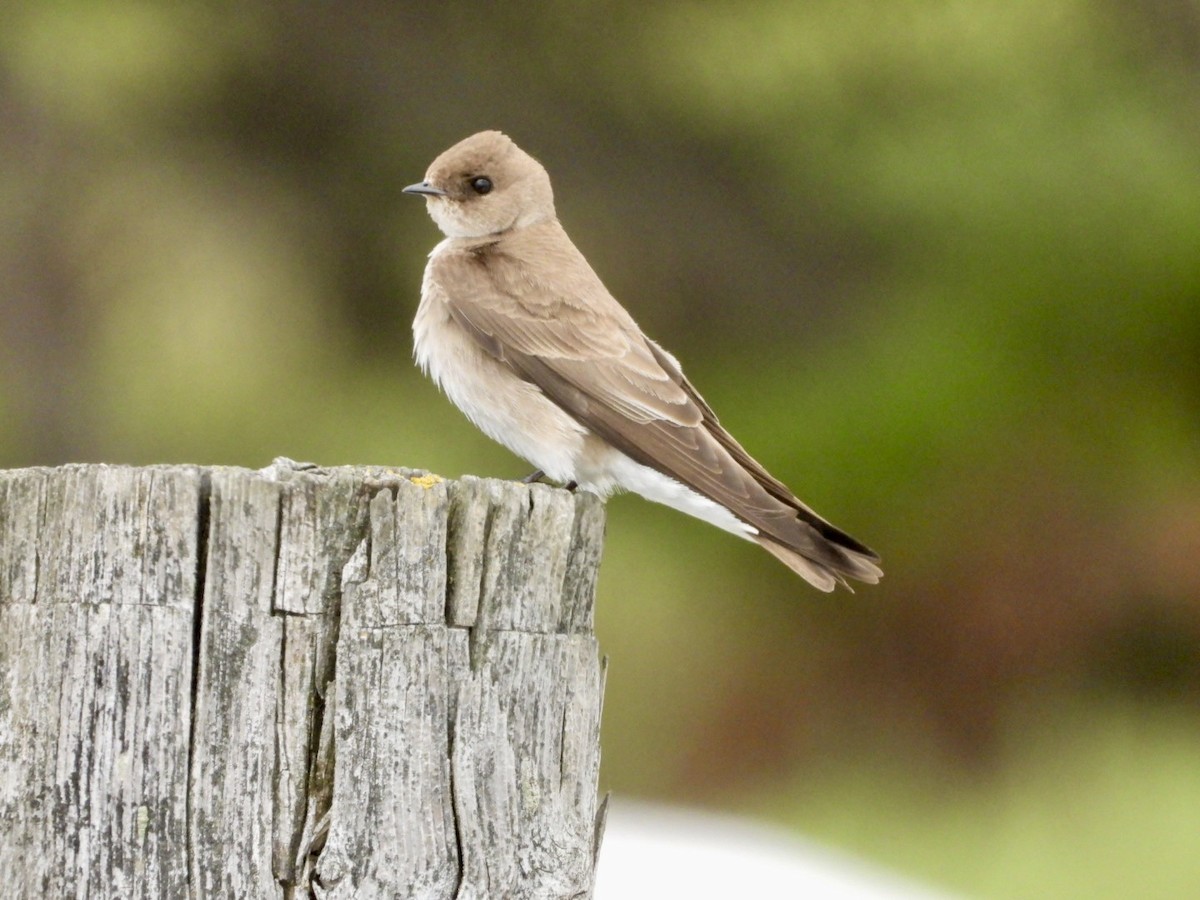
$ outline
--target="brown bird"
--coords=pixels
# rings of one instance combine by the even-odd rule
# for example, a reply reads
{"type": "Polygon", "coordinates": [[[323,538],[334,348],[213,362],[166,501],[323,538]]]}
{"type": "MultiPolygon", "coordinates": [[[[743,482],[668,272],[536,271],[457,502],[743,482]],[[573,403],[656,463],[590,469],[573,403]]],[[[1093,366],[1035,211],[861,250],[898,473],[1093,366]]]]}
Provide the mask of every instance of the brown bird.
{"type": "Polygon", "coordinates": [[[827,592],[848,578],[876,584],[882,574],[875,552],[818,516],[738,444],[685,376],[676,358],[646,337],[625,309],[613,298],[557,220],[549,176],[543,167],[499,131],[485,131],[463,140],[437,157],[421,182],[403,190],[427,198],[427,210],[446,238],[430,253],[414,328],[416,361],[479,429],[539,469],[530,479],[545,476],[603,496],[625,489],[699,518],[759,544],[816,587],[827,592]]]}

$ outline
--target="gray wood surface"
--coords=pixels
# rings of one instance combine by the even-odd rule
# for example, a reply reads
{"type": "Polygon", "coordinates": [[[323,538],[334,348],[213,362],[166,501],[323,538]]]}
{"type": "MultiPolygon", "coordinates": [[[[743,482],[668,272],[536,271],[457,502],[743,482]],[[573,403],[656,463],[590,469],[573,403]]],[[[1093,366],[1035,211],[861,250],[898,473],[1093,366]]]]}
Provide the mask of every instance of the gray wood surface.
{"type": "Polygon", "coordinates": [[[603,506],[593,497],[541,486],[468,478],[452,483],[409,470],[356,467],[321,469],[280,460],[261,472],[230,468],[86,466],[0,471],[0,869],[5,897],[336,898],[588,898],[604,816],[597,795],[603,669],[592,627],[595,582],[603,535],[603,506]]]}

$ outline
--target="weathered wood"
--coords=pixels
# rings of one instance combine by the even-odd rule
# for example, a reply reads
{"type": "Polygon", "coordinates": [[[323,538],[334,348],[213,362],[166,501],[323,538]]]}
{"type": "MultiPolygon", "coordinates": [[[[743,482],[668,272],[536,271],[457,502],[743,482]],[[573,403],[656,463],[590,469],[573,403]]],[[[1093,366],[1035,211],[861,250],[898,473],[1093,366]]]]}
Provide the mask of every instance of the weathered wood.
{"type": "Polygon", "coordinates": [[[603,508],[595,498],[548,488],[468,478],[450,483],[409,470],[307,467],[281,461],[261,472],[224,468],[75,466],[0,472],[0,865],[6,897],[589,898],[603,813],[597,795],[603,669],[592,630],[592,603],[603,528],[603,508]]]}
{"type": "Polygon", "coordinates": [[[131,897],[179,895],[186,889],[187,787],[192,674],[193,609],[196,586],[200,476],[195,470],[75,468],[0,474],[0,639],[0,864],[6,892],[29,897],[131,897]]]}

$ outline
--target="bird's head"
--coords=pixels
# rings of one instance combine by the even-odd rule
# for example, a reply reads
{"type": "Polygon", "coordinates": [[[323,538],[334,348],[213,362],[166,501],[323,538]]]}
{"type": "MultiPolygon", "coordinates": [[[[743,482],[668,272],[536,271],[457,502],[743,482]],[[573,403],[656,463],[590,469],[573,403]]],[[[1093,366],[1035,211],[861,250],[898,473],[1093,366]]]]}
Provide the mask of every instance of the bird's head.
{"type": "Polygon", "coordinates": [[[540,163],[520,149],[505,135],[497,131],[483,131],[463,140],[438,156],[427,170],[424,181],[404,188],[403,193],[422,195],[426,198],[428,212],[443,233],[452,238],[480,238],[555,217],[552,191],[548,175],[540,163]]]}

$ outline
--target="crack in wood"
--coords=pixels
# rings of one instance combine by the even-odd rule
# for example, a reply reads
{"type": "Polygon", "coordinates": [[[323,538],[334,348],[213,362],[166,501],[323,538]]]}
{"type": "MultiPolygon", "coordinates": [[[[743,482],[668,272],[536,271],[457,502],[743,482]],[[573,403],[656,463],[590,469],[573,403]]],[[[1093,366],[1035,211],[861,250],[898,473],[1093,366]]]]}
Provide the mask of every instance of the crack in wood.
{"type": "MultiPolygon", "coordinates": [[[[195,576],[191,614],[192,634],[191,646],[190,687],[188,722],[187,762],[185,772],[185,787],[191,785],[196,733],[196,712],[200,681],[201,642],[211,510],[211,477],[206,471],[201,473],[197,491],[196,518],[196,553],[195,576]]],[[[191,828],[185,828],[185,857],[190,869],[190,861],[194,858],[191,828]]],[[[185,822],[192,821],[191,792],[188,787],[184,793],[185,801],[185,822]]]]}

